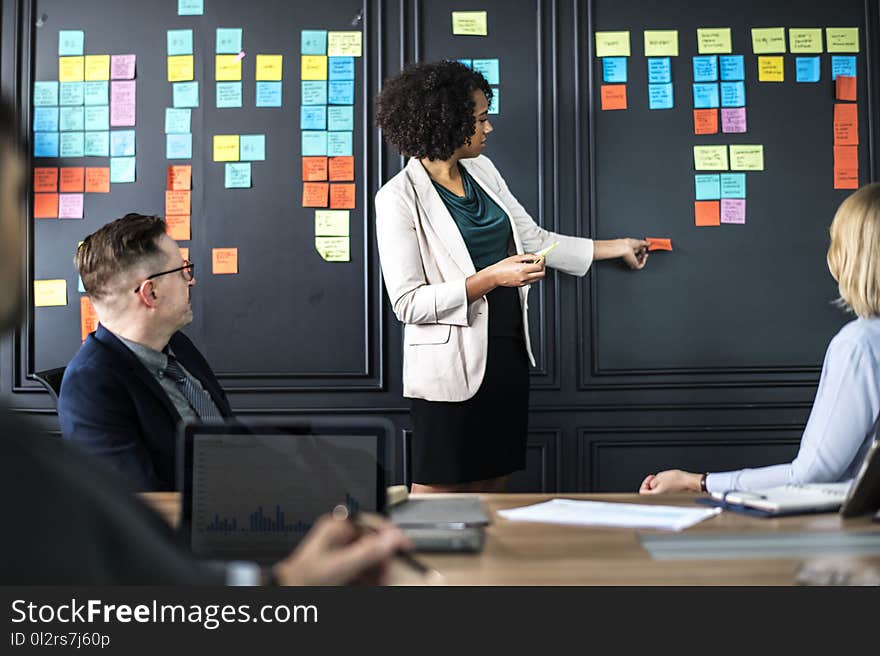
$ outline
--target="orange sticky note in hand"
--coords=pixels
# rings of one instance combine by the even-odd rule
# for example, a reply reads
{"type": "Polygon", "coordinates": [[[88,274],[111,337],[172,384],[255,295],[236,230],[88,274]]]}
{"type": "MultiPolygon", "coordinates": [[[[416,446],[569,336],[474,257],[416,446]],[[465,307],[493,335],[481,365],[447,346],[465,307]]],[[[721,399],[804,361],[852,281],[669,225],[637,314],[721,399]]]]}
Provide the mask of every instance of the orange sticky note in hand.
{"type": "Polygon", "coordinates": [[[84,192],[84,167],[61,167],[59,182],[61,192],[84,192]]]}
{"type": "Polygon", "coordinates": [[[626,84],[615,84],[613,85],[601,85],[601,110],[627,110],[626,84]]]}
{"type": "Polygon", "coordinates": [[[178,241],[191,239],[191,224],[189,215],[166,215],[165,219],[166,223],[166,232],[171,239],[178,241]]]}
{"type": "Polygon", "coordinates": [[[834,146],[834,189],[857,189],[859,185],[858,162],[858,146],[834,146]]]}
{"type": "Polygon", "coordinates": [[[858,145],[858,104],[835,103],[834,108],[834,146],[851,145],[858,145]]]}
{"type": "Polygon", "coordinates": [[[48,192],[50,193],[58,191],[58,167],[34,167],[34,179],[33,184],[34,188],[34,192],[41,193],[48,192]]]}
{"type": "Polygon", "coordinates": [[[354,156],[339,156],[329,158],[329,177],[330,181],[354,181],[354,156]]]}
{"type": "Polygon", "coordinates": [[[165,192],[165,215],[191,215],[191,191],[186,191],[169,190],[165,192]]]}
{"type": "Polygon", "coordinates": [[[167,167],[167,190],[182,191],[187,191],[191,189],[191,165],[171,165],[167,167]]]}
{"type": "Polygon", "coordinates": [[[238,257],[237,248],[212,248],[212,274],[238,274],[238,257]]]}
{"type": "Polygon", "coordinates": [[[85,172],[85,192],[109,193],[110,189],[110,171],[109,167],[86,167],[85,172]]]}
{"type": "Polygon", "coordinates": [[[56,193],[36,193],[34,196],[34,218],[58,218],[59,195],[56,193]]]}
{"type": "Polygon", "coordinates": [[[332,184],[330,187],[330,209],[354,209],[356,198],[356,184],[332,184]]]}
{"type": "Polygon", "coordinates": [[[98,318],[93,306],[88,296],[80,296],[81,324],[81,340],[84,342],[88,335],[96,330],[98,322],[98,318]]]}
{"type": "Polygon", "coordinates": [[[718,109],[693,109],[694,129],[694,134],[714,134],[718,133],[718,109]]]}
{"type": "Polygon", "coordinates": [[[720,226],[720,201],[695,201],[695,226],[720,226]]]}
{"type": "Polygon", "coordinates": [[[835,96],[836,100],[857,101],[857,86],[856,84],[857,78],[853,76],[848,76],[838,75],[835,81],[835,96]]]}
{"type": "Polygon", "coordinates": [[[307,182],[303,184],[303,207],[327,207],[328,203],[328,193],[329,183],[307,182]]]}
{"type": "Polygon", "coordinates": [[[646,237],[645,239],[648,243],[648,251],[654,251],[659,250],[672,251],[671,239],[665,238],[654,238],[646,237]]]}
{"type": "Polygon", "coordinates": [[[327,180],[328,169],[327,164],[327,157],[323,156],[307,156],[302,158],[302,181],[323,181],[327,180]]]}

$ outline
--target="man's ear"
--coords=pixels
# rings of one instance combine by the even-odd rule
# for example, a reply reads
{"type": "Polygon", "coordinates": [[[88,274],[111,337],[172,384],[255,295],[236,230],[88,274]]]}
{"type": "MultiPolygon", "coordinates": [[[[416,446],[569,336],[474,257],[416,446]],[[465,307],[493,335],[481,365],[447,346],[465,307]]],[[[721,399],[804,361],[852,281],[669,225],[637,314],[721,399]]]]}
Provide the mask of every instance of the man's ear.
{"type": "Polygon", "coordinates": [[[141,285],[137,293],[139,298],[142,303],[151,308],[156,306],[158,299],[155,290],[154,284],[152,280],[146,280],[141,285]]]}

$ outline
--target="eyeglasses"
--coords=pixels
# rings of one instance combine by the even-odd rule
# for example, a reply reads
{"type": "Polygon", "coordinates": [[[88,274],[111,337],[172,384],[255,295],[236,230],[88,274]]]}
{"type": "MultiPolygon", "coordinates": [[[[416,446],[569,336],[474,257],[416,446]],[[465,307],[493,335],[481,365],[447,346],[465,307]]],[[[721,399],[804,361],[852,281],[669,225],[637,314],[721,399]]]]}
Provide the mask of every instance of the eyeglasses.
{"type": "Polygon", "coordinates": [[[189,282],[194,279],[194,264],[188,260],[184,260],[184,264],[180,267],[150,275],[135,288],[133,292],[137,293],[145,282],[152,279],[169,274],[177,272],[181,272],[182,275],[185,281],[189,282]]]}

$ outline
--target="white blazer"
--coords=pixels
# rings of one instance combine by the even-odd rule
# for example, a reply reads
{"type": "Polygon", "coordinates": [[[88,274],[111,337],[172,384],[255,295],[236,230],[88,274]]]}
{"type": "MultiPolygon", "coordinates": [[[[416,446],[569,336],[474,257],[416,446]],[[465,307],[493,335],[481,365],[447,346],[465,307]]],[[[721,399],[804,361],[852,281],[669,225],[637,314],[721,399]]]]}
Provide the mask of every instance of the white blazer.
{"type": "MultiPolygon", "coordinates": [[[[484,376],[488,343],[488,301],[484,296],[468,305],[465,280],[476,272],[462,235],[420,161],[414,158],[378,191],[375,199],[378,248],[385,283],[395,315],[404,323],[404,349],[403,394],[407,397],[450,402],[468,400],[478,391],[484,376]]],[[[593,256],[593,240],[560,235],[540,228],[514,197],[492,162],[485,155],[460,161],[477,183],[509,215],[515,253],[536,252],[558,241],[559,245],[546,257],[546,265],[580,277],[589,269],[593,256]]],[[[530,361],[534,365],[528,330],[527,299],[529,286],[519,288],[526,348],[530,361]]]]}

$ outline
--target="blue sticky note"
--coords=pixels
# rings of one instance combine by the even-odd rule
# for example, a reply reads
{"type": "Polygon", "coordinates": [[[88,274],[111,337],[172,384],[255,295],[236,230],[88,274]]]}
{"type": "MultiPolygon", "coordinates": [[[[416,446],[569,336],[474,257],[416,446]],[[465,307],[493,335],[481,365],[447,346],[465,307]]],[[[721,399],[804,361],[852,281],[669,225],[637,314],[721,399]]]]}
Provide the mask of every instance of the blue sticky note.
{"type": "Polygon", "coordinates": [[[720,57],[720,79],[723,81],[741,81],[745,79],[744,68],[744,57],[741,55],[724,55],[720,57]]]}
{"type": "Polygon", "coordinates": [[[255,103],[256,107],[278,107],[282,106],[282,83],[279,81],[258,81],[256,84],[256,99],[255,103]]]}
{"type": "Polygon", "coordinates": [[[167,31],[167,56],[186,55],[193,55],[193,33],[191,29],[176,29],[167,31]]]}
{"type": "Polygon", "coordinates": [[[799,82],[815,83],[820,81],[821,70],[820,59],[817,55],[816,57],[796,57],[796,81],[799,82]]]}
{"type": "Polygon", "coordinates": [[[179,82],[173,83],[173,106],[176,108],[190,108],[199,106],[199,85],[198,81],[192,81],[190,82],[179,82]]]}
{"type": "Polygon", "coordinates": [[[457,59],[456,61],[469,68],[472,68],[473,64],[473,60],[471,59],[457,59]]]}
{"type": "Polygon", "coordinates": [[[327,109],[327,129],[331,131],[351,131],[354,129],[353,110],[353,106],[349,105],[343,105],[339,106],[329,106],[327,109]]]}
{"type": "Polygon", "coordinates": [[[165,113],[165,134],[185,134],[191,132],[191,109],[170,108],[166,108],[165,113]]]}
{"type": "Polygon", "coordinates": [[[328,57],[328,80],[355,80],[354,57],[328,57]]]}
{"type": "Polygon", "coordinates": [[[354,104],[354,81],[328,81],[328,104],[349,105],[354,104]]]}
{"type": "Polygon", "coordinates": [[[856,60],[856,56],[844,56],[832,55],[832,80],[835,80],[838,75],[857,77],[856,60]]]}
{"type": "Polygon", "coordinates": [[[499,114],[500,108],[500,87],[492,87],[493,96],[491,100],[489,105],[488,114],[499,114]]]}
{"type": "Polygon", "coordinates": [[[256,135],[240,135],[239,142],[239,157],[240,161],[265,161],[265,144],[266,142],[264,133],[256,135]]]}
{"type": "Polygon", "coordinates": [[[238,108],[242,107],[242,82],[216,82],[216,108],[238,108]]]}
{"type": "Polygon", "coordinates": [[[59,146],[60,157],[65,158],[84,157],[84,136],[83,132],[66,132],[60,134],[59,146]]]}
{"type": "Polygon", "coordinates": [[[303,131],[301,134],[302,156],[327,156],[327,132],[321,131],[303,131]]]}
{"type": "Polygon", "coordinates": [[[313,106],[301,106],[301,112],[300,129],[305,130],[326,130],[326,106],[315,105],[313,106]]]}
{"type": "Polygon", "coordinates": [[[327,83],[324,81],[301,81],[301,105],[327,105],[327,83]]]}
{"type": "Polygon", "coordinates": [[[649,84],[649,109],[653,110],[658,109],[669,109],[673,108],[673,86],[670,82],[666,84],[649,84]]]}
{"type": "MultiPolygon", "coordinates": [[[[499,59],[474,59],[472,62],[472,67],[474,71],[481,73],[486,80],[491,85],[500,84],[499,59]]],[[[603,63],[608,61],[608,59],[623,59],[622,65],[623,81],[626,82],[626,58],[604,58],[603,63]]],[[[615,66],[620,69],[620,63],[615,66]]]]}
{"type": "Polygon", "coordinates": [[[136,168],[135,157],[119,157],[115,158],[110,158],[110,183],[127,183],[135,181],[135,174],[136,168]]]}
{"type": "Polygon", "coordinates": [[[695,200],[717,200],[721,198],[720,183],[720,179],[718,174],[695,174],[695,200]]]}
{"type": "Polygon", "coordinates": [[[80,106],[73,106],[71,107],[61,107],[60,110],[59,122],[61,131],[80,131],[84,129],[84,109],[80,106]]]}
{"type": "Polygon", "coordinates": [[[89,81],[83,83],[83,98],[84,104],[88,106],[105,105],[109,104],[109,81],[89,81]]]}
{"type": "Polygon", "coordinates": [[[327,30],[302,30],[301,35],[301,55],[325,55],[327,50],[327,30]]]}
{"type": "Polygon", "coordinates": [[[627,57],[602,57],[603,75],[603,80],[607,83],[627,83],[627,57]]]}
{"type": "Polygon", "coordinates": [[[192,158],[192,133],[184,134],[166,134],[166,159],[188,159],[192,158]]]}
{"type": "Polygon", "coordinates": [[[84,139],[84,155],[88,157],[109,157],[109,131],[99,131],[97,132],[86,132],[84,139]]]}
{"type": "Polygon", "coordinates": [[[135,130],[117,130],[110,133],[110,157],[116,157],[135,156],[135,130]]]}
{"type": "Polygon", "coordinates": [[[57,107],[34,107],[33,131],[38,132],[57,132],[59,129],[59,111],[57,107]]]}
{"type": "Polygon", "coordinates": [[[720,192],[721,198],[746,198],[746,177],[744,173],[725,173],[720,175],[720,192]]]}
{"type": "Polygon", "coordinates": [[[720,82],[721,107],[743,107],[746,105],[745,92],[745,84],[741,81],[734,82],[720,82]]]}
{"type": "Polygon", "coordinates": [[[713,82],[718,80],[718,59],[715,54],[710,56],[697,56],[693,57],[693,76],[694,82],[713,82]]]}
{"type": "Polygon", "coordinates": [[[715,108],[719,107],[719,88],[717,83],[694,83],[693,88],[694,108],[698,109],[709,108],[715,108]]]}
{"type": "Polygon", "coordinates": [[[34,133],[34,157],[57,157],[59,149],[59,133],[55,132],[47,133],[34,133]]]}
{"type": "Polygon", "coordinates": [[[227,162],[225,165],[225,188],[251,188],[251,163],[231,163],[227,162]]]}
{"type": "Polygon", "coordinates": [[[238,54],[242,49],[242,28],[217,28],[216,33],[216,54],[238,54]]]}
{"type": "Polygon", "coordinates": [[[90,131],[98,131],[109,130],[109,106],[104,105],[102,106],[89,106],[84,108],[85,130],[90,131]]]}
{"type": "Polygon", "coordinates": [[[648,59],[648,81],[650,84],[671,83],[671,65],[669,57],[653,57],[648,59]]]}
{"type": "Polygon", "coordinates": [[[84,101],[84,87],[83,82],[60,82],[60,105],[67,106],[83,105],[84,101]]]}
{"type": "Polygon", "coordinates": [[[58,81],[34,82],[34,106],[56,106],[59,104],[58,97],[58,81]]]}
{"type": "Polygon", "coordinates": [[[84,31],[59,30],[58,53],[59,56],[82,56],[84,53],[84,31]]]}
{"type": "Polygon", "coordinates": [[[327,155],[332,157],[339,156],[352,156],[352,132],[348,131],[340,132],[327,132],[327,155]]]}
{"type": "Polygon", "coordinates": [[[186,16],[195,15],[204,15],[204,0],[178,0],[178,15],[188,15],[186,16]]]}

